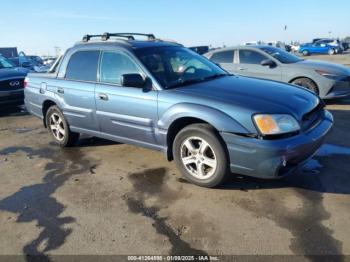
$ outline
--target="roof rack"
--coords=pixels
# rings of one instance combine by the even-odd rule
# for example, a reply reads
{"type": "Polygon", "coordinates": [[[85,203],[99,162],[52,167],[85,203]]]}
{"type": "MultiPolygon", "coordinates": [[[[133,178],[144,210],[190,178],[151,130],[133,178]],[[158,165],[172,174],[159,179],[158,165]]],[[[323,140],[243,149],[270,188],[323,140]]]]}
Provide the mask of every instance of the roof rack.
{"type": "Polygon", "coordinates": [[[91,40],[91,38],[95,38],[100,37],[102,41],[106,41],[112,37],[126,38],[128,40],[135,40],[135,37],[133,36],[146,36],[148,41],[152,41],[156,40],[156,37],[152,34],[133,33],[103,33],[105,34],[97,35],[85,35],[82,40],[83,42],[87,42],[91,40]]]}

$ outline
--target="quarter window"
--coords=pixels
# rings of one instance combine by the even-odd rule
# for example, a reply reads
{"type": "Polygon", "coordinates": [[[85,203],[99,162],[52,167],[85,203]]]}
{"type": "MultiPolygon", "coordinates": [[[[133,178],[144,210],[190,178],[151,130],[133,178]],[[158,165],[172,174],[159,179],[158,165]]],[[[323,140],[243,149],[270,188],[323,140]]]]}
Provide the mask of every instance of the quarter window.
{"type": "Polygon", "coordinates": [[[97,68],[99,56],[100,51],[78,51],[72,55],[68,64],[66,74],[66,78],[71,80],[90,81],[95,82],[97,78],[97,68]]]}
{"type": "Polygon", "coordinates": [[[230,50],[228,51],[223,51],[214,53],[210,59],[212,62],[217,63],[233,63],[234,51],[235,50],[230,50]]]}
{"type": "Polygon", "coordinates": [[[106,83],[111,83],[121,85],[121,79],[123,74],[132,74],[136,73],[140,74],[140,71],[137,65],[126,55],[119,52],[109,51],[105,51],[102,55],[101,61],[100,72],[100,81],[106,83]]]}
{"type": "Polygon", "coordinates": [[[259,64],[264,60],[267,58],[263,55],[257,52],[249,50],[241,50],[239,51],[239,55],[240,63],[243,64],[259,64]]]}

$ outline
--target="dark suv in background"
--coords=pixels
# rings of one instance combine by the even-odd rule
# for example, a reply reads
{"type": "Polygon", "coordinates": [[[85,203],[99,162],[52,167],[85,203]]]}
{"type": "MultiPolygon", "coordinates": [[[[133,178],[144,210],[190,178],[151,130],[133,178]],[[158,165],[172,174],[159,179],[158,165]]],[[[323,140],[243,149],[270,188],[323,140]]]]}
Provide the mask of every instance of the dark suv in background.
{"type": "Polygon", "coordinates": [[[23,92],[24,86],[24,81],[27,74],[28,70],[20,68],[15,67],[13,63],[4,57],[0,55],[0,104],[1,108],[5,107],[9,107],[21,105],[24,103],[24,96],[23,92]]]}

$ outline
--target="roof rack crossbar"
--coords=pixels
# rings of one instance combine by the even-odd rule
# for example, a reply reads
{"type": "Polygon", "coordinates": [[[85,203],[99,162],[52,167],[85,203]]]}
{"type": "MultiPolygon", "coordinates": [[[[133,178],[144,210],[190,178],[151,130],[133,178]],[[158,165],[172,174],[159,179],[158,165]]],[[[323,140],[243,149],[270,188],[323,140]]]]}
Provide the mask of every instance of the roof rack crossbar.
{"type": "Polygon", "coordinates": [[[86,34],[88,35],[84,35],[82,41],[84,42],[88,42],[91,38],[100,37],[103,35],[92,35],[86,34]]]}
{"type": "Polygon", "coordinates": [[[119,35],[126,36],[144,36],[148,38],[148,40],[156,40],[156,38],[154,34],[150,34],[138,33],[115,33],[111,34],[112,36],[115,35],[121,36],[119,35]]]}
{"type": "Polygon", "coordinates": [[[91,38],[101,37],[102,42],[103,41],[107,41],[110,37],[116,37],[127,38],[127,40],[135,40],[134,36],[146,36],[148,41],[151,41],[156,40],[155,36],[152,34],[133,33],[105,33],[101,35],[88,35],[88,34],[83,37],[83,42],[87,42],[90,41],[91,38]]]}

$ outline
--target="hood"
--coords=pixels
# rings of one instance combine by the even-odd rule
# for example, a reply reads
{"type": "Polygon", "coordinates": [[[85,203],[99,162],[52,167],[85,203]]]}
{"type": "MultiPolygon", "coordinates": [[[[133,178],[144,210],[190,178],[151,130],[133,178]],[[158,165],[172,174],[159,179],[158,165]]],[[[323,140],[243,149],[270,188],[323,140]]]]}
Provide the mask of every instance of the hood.
{"type": "Polygon", "coordinates": [[[299,62],[298,62],[292,65],[299,67],[299,68],[302,67],[310,69],[326,71],[332,73],[340,75],[349,76],[350,76],[350,69],[345,66],[339,64],[322,61],[316,60],[303,60],[299,62]]]}
{"type": "Polygon", "coordinates": [[[18,68],[2,68],[4,69],[0,69],[0,81],[3,80],[11,79],[16,78],[25,78],[28,72],[26,69],[18,68]]]}
{"type": "Polygon", "coordinates": [[[237,76],[226,76],[214,80],[199,83],[174,89],[174,91],[182,94],[188,96],[197,103],[208,105],[224,112],[240,122],[245,122],[251,119],[252,115],[258,113],[281,114],[289,114],[293,116],[300,122],[303,115],[309,112],[319,104],[320,99],[311,92],[301,87],[268,80],[260,80],[252,78],[237,76]]]}

